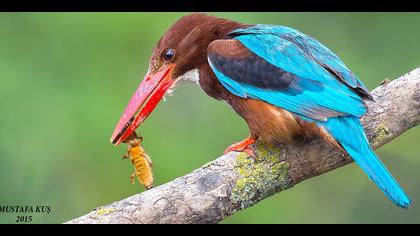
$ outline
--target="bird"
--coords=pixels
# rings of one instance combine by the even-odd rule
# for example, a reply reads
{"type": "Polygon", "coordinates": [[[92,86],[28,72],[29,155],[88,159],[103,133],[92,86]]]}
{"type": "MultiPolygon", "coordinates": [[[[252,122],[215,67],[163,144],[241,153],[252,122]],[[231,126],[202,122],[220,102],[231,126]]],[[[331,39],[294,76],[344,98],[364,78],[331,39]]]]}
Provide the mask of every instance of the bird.
{"type": "Polygon", "coordinates": [[[278,25],[256,24],[247,24],[202,13],[192,13],[179,18],[164,34],[157,43],[150,58],[148,70],[146,75],[131,98],[110,139],[111,144],[118,145],[132,135],[151,113],[161,100],[172,94],[175,88],[186,81],[196,83],[208,96],[224,102],[246,121],[251,134],[245,139],[226,148],[225,153],[233,151],[246,152],[253,156],[251,145],[257,141],[276,145],[310,137],[318,136],[347,153],[390,200],[399,207],[408,208],[410,200],[404,191],[380,160],[370,145],[360,119],[367,111],[366,100],[374,100],[369,90],[335,53],[314,38],[290,27],[278,25]]]}

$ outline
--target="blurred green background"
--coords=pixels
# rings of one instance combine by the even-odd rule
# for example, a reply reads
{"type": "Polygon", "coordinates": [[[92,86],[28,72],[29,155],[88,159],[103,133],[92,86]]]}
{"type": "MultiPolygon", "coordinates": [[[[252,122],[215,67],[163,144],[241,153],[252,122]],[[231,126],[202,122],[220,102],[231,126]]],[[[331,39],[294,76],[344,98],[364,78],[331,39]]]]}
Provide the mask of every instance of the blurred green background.
{"type": "MultiPolygon", "coordinates": [[[[0,101],[1,105],[0,126],[0,205],[52,205],[51,214],[33,214],[33,223],[61,223],[88,212],[94,208],[126,197],[145,190],[138,184],[130,185],[129,177],[133,170],[131,162],[119,160],[125,151],[125,145],[115,147],[109,143],[109,138],[128,101],[147,70],[149,56],[156,42],[169,26],[185,13],[2,13],[0,17],[0,101]]],[[[392,205],[354,164],[306,181],[285,192],[278,194],[228,218],[224,223],[420,223],[420,171],[419,146],[420,128],[414,128],[377,151],[380,156],[408,193],[413,203],[409,210],[402,210],[392,205]]],[[[287,25],[315,37],[337,53],[371,90],[386,78],[395,78],[420,66],[420,14],[416,13],[210,13],[243,22],[287,25]]],[[[145,138],[144,145],[154,161],[156,185],[162,184],[187,173],[218,157],[228,145],[245,137],[249,133],[243,120],[224,104],[208,97],[195,85],[187,84],[177,89],[175,96],[160,105],[142,127],[141,132],[145,138]]],[[[17,214],[0,214],[0,223],[14,223],[17,214]]]]}

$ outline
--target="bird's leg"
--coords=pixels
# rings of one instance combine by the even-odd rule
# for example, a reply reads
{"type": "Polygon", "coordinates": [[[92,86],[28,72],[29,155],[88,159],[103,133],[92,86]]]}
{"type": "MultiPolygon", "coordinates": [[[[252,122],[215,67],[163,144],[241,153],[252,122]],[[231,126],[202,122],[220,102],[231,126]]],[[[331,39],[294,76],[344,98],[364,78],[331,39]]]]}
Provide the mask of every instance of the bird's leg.
{"type": "Polygon", "coordinates": [[[254,143],[255,143],[255,139],[250,136],[245,139],[239,142],[235,143],[231,145],[227,148],[225,149],[224,154],[225,154],[232,151],[245,152],[251,156],[254,156],[254,152],[253,151],[249,146],[250,145],[254,143]]]}

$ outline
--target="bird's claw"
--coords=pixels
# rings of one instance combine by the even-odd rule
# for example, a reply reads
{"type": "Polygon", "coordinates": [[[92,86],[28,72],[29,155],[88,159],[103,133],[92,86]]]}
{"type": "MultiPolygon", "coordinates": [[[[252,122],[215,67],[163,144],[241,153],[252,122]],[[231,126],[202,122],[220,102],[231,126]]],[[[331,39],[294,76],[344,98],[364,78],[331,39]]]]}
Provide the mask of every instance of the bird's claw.
{"type": "Polygon", "coordinates": [[[227,148],[225,149],[224,154],[228,154],[227,153],[232,151],[243,152],[247,153],[250,156],[255,156],[255,154],[253,150],[250,146],[251,144],[255,143],[255,140],[251,137],[249,137],[239,142],[235,143],[231,145],[227,148]]]}
{"type": "Polygon", "coordinates": [[[247,148],[242,151],[248,154],[248,155],[252,157],[256,155],[255,154],[253,150],[254,149],[252,149],[248,147],[249,148],[247,148]]]}

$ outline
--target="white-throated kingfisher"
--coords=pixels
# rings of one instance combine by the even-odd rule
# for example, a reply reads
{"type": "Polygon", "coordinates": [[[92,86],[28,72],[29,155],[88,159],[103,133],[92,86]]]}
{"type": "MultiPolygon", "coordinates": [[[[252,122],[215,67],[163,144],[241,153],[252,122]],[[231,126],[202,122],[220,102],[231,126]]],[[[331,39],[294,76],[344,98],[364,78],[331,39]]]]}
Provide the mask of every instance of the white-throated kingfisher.
{"type": "Polygon", "coordinates": [[[410,200],[396,181],[381,162],[371,148],[359,118],[366,113],[366,106],[363,99],[373,99],[367,87],[346,67],[337,55],[315,39],[289,27],[273,25],[250,25],[198,13],[194,13],[183,17],[171,26],[159,41],[153,51],[147,74],[132,97],[111,138],[111,142],[117,145],[127,139],[149,115],[166,94],[171,93],[176,86],[186,81],[197,83],[209,96],[225,102],[239,114],[249,124],[250,136],[241,142],[232,145],[224,151],[244,151],[253,154],[248,146],[258,140],[271,144],[286,143],[296,138],[302,138],[318,135],[338,147],[346,151],[360,167],[377,185],[390,200],[400,207],[408,208],[410,200]]]}

